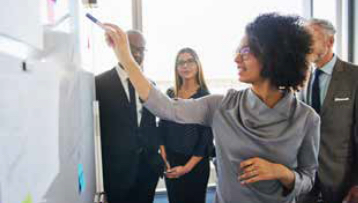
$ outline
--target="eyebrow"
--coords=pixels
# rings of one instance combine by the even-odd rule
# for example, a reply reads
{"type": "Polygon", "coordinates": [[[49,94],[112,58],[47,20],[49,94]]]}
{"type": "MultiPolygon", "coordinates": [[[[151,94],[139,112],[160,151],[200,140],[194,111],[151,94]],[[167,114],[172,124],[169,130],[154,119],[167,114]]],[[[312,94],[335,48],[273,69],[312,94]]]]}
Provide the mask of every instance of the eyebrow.
{"type": "Polygon", "coordinates": [[[183,59],[178,59],[178,61],[182,61],[195,60],[195,58],[191,57],[193,58],[183,59]]]}

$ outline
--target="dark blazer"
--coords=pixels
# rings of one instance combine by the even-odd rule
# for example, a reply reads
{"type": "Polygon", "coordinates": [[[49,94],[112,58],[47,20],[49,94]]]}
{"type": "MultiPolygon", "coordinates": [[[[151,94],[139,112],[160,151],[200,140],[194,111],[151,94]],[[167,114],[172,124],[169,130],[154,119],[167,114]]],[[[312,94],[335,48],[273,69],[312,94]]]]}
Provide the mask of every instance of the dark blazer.
{"type": "Polygon", "coordinates": [[[138,167],[140,156],[144,156],[146,160],[159,177],[162,173],[164,168],[163,161],[158,152],[159,146],[159,136],[155,118],[147,109],[143,107],[141,121],[139,128],[134,115],[131,114],[130,107],[125,91],[115,68],[95,77],[96,90],[96,97],[99,102],[100,112],[101,133],[104,181],[105,189],[111,181],[111,185],[115,182],[120,183],[115,187],[124,188],[130,188],[134,183],[138,173],[142,170],[149,170],[147,169],[142,169],[138,167]]]}
{"type": "MultiPolygon", "coordinates": [[[[352,64],[342,61],[338,57],[332,73],[332,77],[329,85],[328,90],[321,109],[321,136],[319,158],[318,178],[320,182],[321,187],[327,187],[331,188],[335,191],[342,191],[346,193],[349,188],[353,184],[358,184],[358,97],[358,67],[352,64]]],[[[308,85],[299,95],[303,101],[308,102],[307,99],[310,92],[310,82],[308,85]]],[[[339,196],[346,195],[341,193],[339,196]]]]}
{"type": "MultiPolygon", "coordinates": [[[[213,157],[214,153],[213,137],[212,128],[196,124],[183,124],[165,120],[161,120],[159,124],[160,129],[161,133],[162,144],[165,145],[166,149],[183,155],[190,156],[209,157],[213,157]]],[[[195,99],[209,95],[209,91],[201,88],[199,88],[196,93],[194,93],[189,99],[195,99]]],[[[175,98],[174,88],[169,88],[167,91],[167,95],[171,98],[175,98]]]]}

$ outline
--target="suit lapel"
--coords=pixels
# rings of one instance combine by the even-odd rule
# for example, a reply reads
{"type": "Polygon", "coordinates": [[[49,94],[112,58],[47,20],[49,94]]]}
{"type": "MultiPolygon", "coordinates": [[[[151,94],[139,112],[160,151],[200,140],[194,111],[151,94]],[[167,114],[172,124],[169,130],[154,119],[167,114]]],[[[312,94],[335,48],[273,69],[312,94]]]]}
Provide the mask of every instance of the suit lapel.
{"type": "Polygon", "coordinates": [[[115,68],[113,68],[111,72],[111,79],[113,82],[114,87],[113,88],[118,94],[118,99],[119,103],[118,105],[126,107],[124,113],[126,112],[128,118],[130,123],[136,122],[137,125],[137,121],[135,119],[134,115],[131,114],[129,110],[130,106],[127,94],[126,93],[124,88],[122,83],[117,72],[115,68]]]}
{"type": "Polygon", "coordinates": [[[113,68],[111,72],[111,77],[114,82],[114,85],[115,83],[117,87],[115,88],[118,93],[120,94],[120,98],[121,102],[125,103],[128,107],[129,105],[129,100],[124,88],[122,82],[115,68],[113,68]]]}
{"type": "Polygon", "coordinates": [[[326,112],[330,105],[330,101],[331,103],[335,94],[336,88],[340,86],[340,84],[341,80],[345,77],[341,77],[342,72],[343,74],[343,69],[341,61],[338,57],[333,69],[332,76],[330,83],[328,87],[327,93],[323,102],[323,104],[321,110],[321,116],[323,116],[325,112],[326,112]]]}
{"type": "Polygon", "coordinates": [[[145,118],[146,120],[147,113],[145,107],[142,107],[142,112],[141,119],[139,123],[139,127],[142,127],[144,124],[145,118]]]}

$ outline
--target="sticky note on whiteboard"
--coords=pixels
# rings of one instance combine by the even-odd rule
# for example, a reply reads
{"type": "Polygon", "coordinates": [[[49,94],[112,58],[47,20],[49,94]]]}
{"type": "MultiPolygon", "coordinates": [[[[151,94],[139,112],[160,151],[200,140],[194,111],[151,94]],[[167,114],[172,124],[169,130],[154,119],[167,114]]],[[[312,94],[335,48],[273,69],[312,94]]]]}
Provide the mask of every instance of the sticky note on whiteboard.
{"type": "Polygon", "coordinates": [[[82,164],[78,164],[78,180],[79,192],[80,194],[85,190],[86,186],[85,176],[84,173],[83,166],[82,164]]]}
{"type": "Polygon", "coordinates": [[[22,203],[33,203],[31,194],[28,194],[25,199],[22,203]]]}

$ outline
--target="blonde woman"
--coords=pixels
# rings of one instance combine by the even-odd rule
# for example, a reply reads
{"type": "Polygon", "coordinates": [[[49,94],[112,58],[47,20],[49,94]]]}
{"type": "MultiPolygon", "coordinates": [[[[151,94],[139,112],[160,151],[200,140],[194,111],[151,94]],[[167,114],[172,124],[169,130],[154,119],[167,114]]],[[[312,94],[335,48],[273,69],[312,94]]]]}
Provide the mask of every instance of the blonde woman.
{"type": "MultiPolygon", "coordinates": [[[[207,185],[210,172],[209,157],[213,152],[213,137],[211,128],[195,124],[182,124],[166,120],[161,120],[160,125],[163,143],[160,147],[162,156],[167,164],[167,171],[165,181],[167,189],[169,201],[171,203],[205,203],[207,185]]],[[[175,62],[175,83],[174,88],[167,89],[167,94],[170,98],[177,99],[196,99],[208,95],[209,92],[203,76],[203,70],[197,54],[192,48],[183,48],[178,53],[175,62]]]]}

